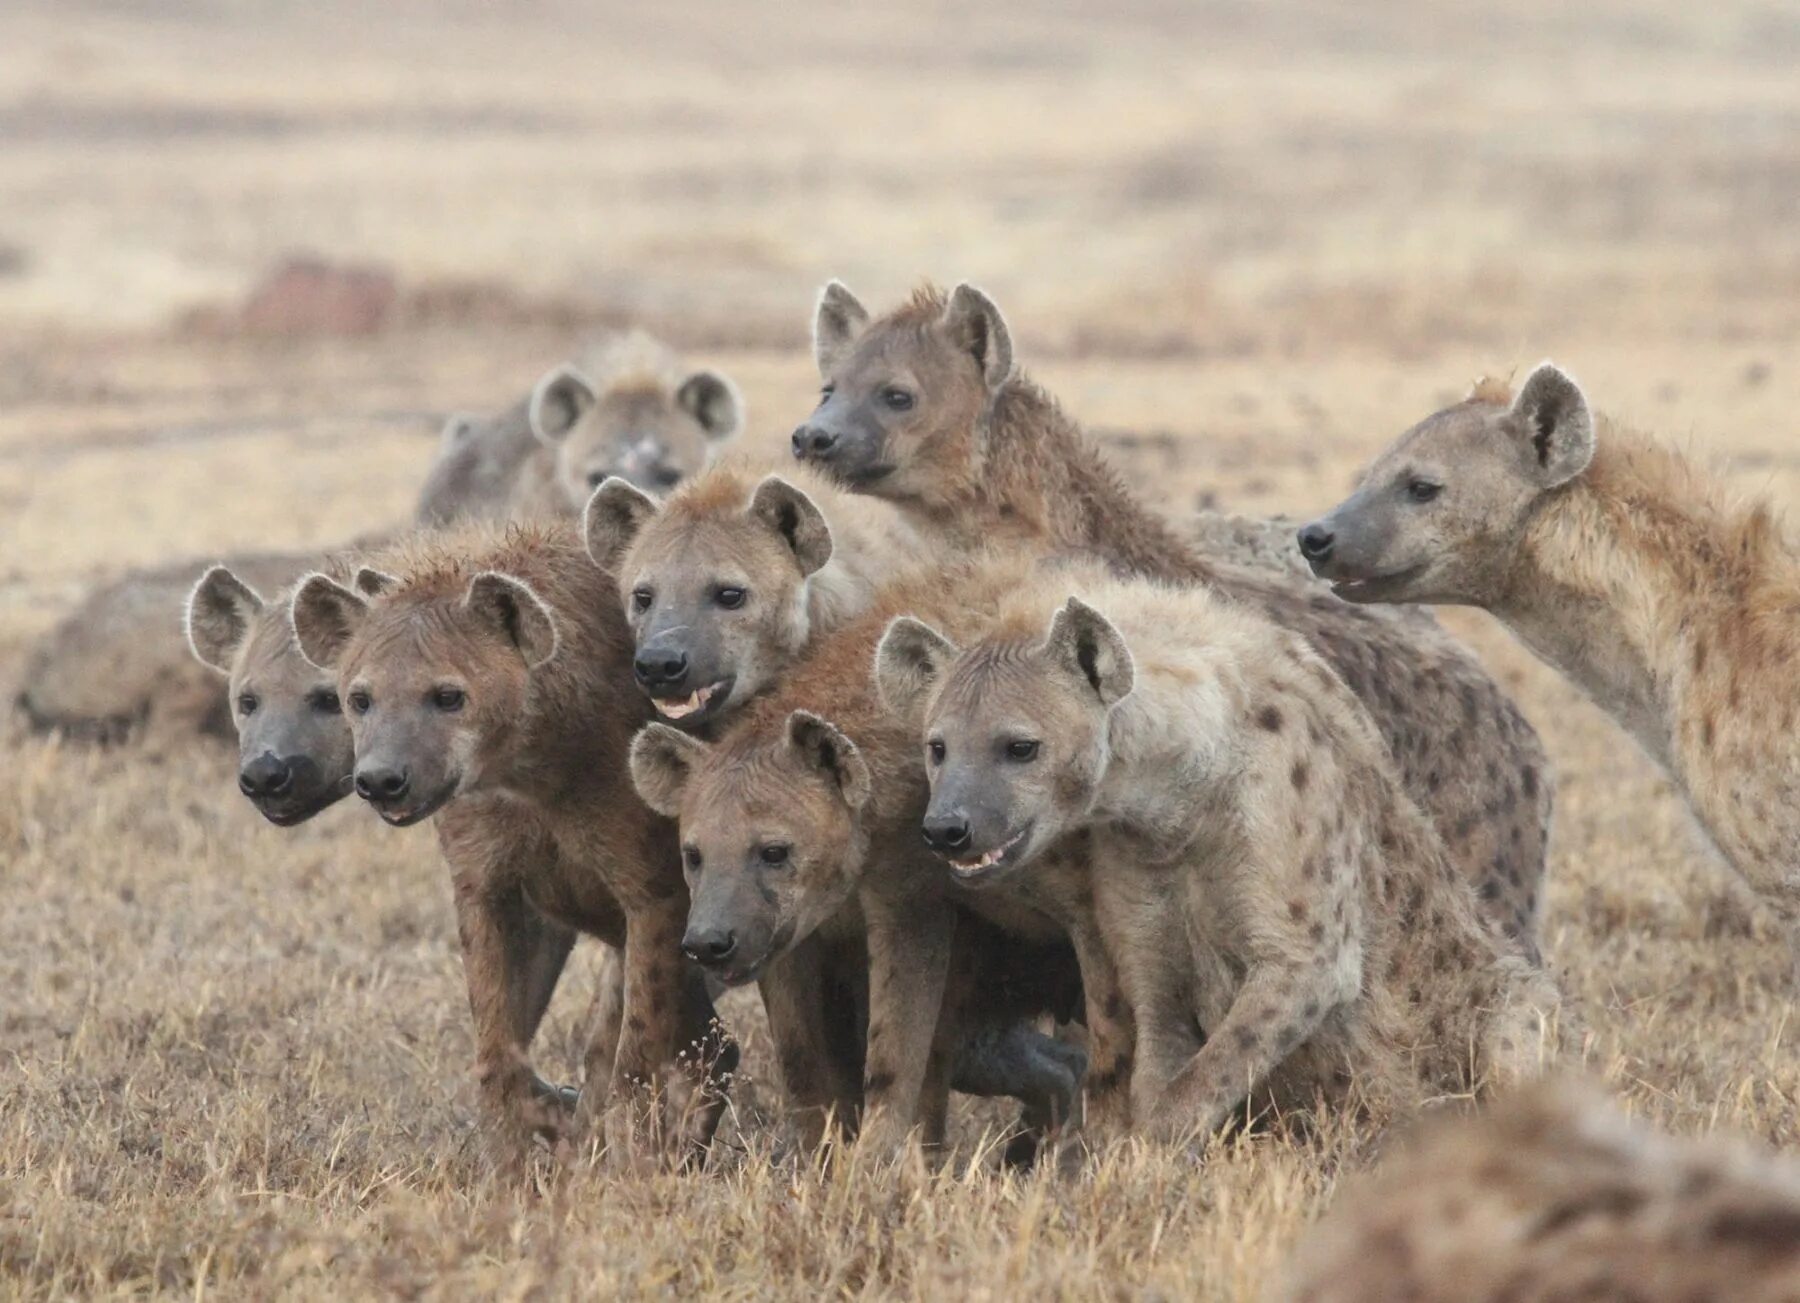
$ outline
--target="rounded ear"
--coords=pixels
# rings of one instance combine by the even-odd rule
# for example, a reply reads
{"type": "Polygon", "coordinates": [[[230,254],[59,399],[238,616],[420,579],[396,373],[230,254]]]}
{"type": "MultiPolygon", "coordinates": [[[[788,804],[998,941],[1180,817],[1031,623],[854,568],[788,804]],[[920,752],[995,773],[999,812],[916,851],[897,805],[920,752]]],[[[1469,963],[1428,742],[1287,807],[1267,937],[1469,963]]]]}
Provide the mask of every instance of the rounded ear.
{"type": "Polygon", "coordinates": [[[815,357],[821,376],[828,379],[869,323],[869,313],[842,282],[834,279],[825,284],[816,303],[813,336],[815,357]]]}
{"type": "Polygon", "coordinates": [[[761,482],[754,492],[747,510],[775,531],[792,550],[804,577],[815,573],[829,561],[833,551],[833,542],[829,527],[818,507],[806,493],[777,475],[770,475],[761,482]]]}
{"type": "Polygon", "coordinates": [[[1072,595],[1053,618],[1043,649],[1051,658],[1090,686],[1105,707],[1112,707],[1133,689],[1135,675],[1133,658],[1122,636],[1102,614],[1072,595]]]}
{"type": "Polygon", "coordinates": [[[592,494],[584,510],[583,533],[587,553],[597,566],[608,573],[614,573],[624,554],[643,527],[660,509],[659,503],[627,480],[617,476],[608,476],[592,494]]]}
{"type": "Polygon", "coordinates": [[[837,728],[822,718],[807,711],[800,710],[790,713],[787,723],[788,741],[806,765],[834,781],[853,810],[860,810],[868,801],[872,788],[869,769],[854,744],[837,728]]]}
{"type": "Polygon", "coordinates": [[[554,369],[541,378],[533,390],[528,405],[528,423],[534,436],[549,447],[559,444],[581,418],[598,400],[591,382],[574,367],[566,364],[554,369]]]}
{"type": "Polygon", "coordinates": [[[971,355],[980,369],[984,383],[990,394],[996,391],[1010,378],[1013,368],[1013,353],[1009,330],[999,309],[984,292],[964,282],[954,289],[942,320],[943,327],[954,344],[971,355]]]}
{"type": "Polygon", "coordinates": [[[215,565],[205,572],[189,595],[184,614],[186,634],[192,652],[200,662],[223,673],[229,674],[235,653],[249,634],[251,623],[265,605],[261,597],[223,565],[215,565]]]}
{"type": "Polygon", "coordinates": [[[440,435],[440,452],[452,452],[470,440],[476,431],[476,418],[466,414],[452,414],[446,421],[440,435]]]}
{"type": "Polygon", "coordinates": [[[666,724],[651,722],[637,733],[630,748],[629,767],[632,780],[640,798],[652,811],[670,818],[679,817],[681,797],[687,782],[710,748],[709,744],[666,724]]]}
{"type": "Polygon", "coordinates": [[[1521,424],[1531,440],[1531,474],[1546,488],[1555,487],[1576,477],[1587,468],[1595,452],[1596,438],[1593,418],[1582,390],[1569,375],[1547,361],[1540,364],[1526,380],[1512,406],[1511,413],[1521,424]]]}
{"type": "Polygon", "coordinates": [[[736,385],[723,375],[711,370],[700,370],[689,375],[676,390],[675,399],[677,405],[695,419],[710,440],[723,441],[736,435],[744,424],[744,403],[736,385]]]}
{"type": "Polygon", "coordinates": [[[332,669],[367,614],[367,605],[363,598],[323,574],[315,573],[308,576],[297,586],[289,612],[297,644],[306,661],[321,669],[332,669]]]}
{"type": "Polygon", "coordinates": [[[957,649],[937,630],[913,617],[901,615],[890,622],[876,650],[874,669],[878,694],[889,712],[901,716],[912,716],[922,707],[927,693],[942,677],[956,657],[957,649]]]}
{"type": "Polygon", "coordinates": [[[377,597],[397,586],[401,582],[397,577],[368,566],[358,568],[353,580],[353,586],[358,593],[370,598],[377,597]]]}
{"type": "Polygon", "coordinates": [[[528,668],[535,670],[550,660],[557,650],[558,634],[555,620],[549,608],[528,584],[513,576],[489,570],[472,578],[464,603],[465,608],[485,621],[519,650],[528,668]]]}

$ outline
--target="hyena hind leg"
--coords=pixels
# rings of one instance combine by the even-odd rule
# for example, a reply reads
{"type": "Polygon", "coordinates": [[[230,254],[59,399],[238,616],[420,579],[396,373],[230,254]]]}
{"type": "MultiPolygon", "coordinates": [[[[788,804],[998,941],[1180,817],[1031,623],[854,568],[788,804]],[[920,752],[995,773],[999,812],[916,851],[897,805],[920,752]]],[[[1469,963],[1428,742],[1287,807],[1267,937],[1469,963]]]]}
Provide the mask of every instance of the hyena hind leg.
{"type": "Polygon", "coordinates": [[[1017,1099],[1023,1106],[1020,1134],[1014,1137],[1003,1154],[1008,1166],[1027,1167],[1034,1161],[1041,1141],[1072,1117],[1088,1060],[1083,1050],[1041,1032],[1023,1020],[1002,1024],[979,1024],[971,1028],[957,1050],[952,1077],[953,1089],[976,1097],[1017,1099]]]}

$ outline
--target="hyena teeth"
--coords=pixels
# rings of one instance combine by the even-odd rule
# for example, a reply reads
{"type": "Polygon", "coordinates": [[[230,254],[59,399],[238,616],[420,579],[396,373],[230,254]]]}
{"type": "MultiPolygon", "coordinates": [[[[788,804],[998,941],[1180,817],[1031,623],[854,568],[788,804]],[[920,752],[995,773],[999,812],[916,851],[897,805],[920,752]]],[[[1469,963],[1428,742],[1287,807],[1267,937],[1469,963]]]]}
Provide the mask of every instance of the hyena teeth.
{"type": "Polygon", "coordinates": [[[654,700],[655,708],[667,718],[678,719],[696,712],[705,706],[713,693],[713,687],[709,686],[698,690],[688,697],[677,702],[654,700]]]}

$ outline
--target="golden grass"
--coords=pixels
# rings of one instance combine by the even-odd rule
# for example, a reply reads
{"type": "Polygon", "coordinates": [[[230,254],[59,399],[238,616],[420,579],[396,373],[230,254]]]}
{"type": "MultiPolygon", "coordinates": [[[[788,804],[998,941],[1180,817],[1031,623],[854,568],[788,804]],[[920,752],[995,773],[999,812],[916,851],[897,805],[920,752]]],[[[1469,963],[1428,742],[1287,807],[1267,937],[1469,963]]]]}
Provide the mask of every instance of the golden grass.
{"type": "MultiPolygon", "coordinates": [[[[1718,463],[1735,488],[1800,502],[1800,246],[1794,17],[1778,3],[1517,5],[1474,28],[1420,2],[1334,19],[1318,6],[1103,5],[927,14],[900,7],[552,6],[507,13],[449,5],[427,19],[331,0],[304,23],[269,6],[190,23],[163,6],[1,7],[0,316],[0,683],[89,581],[140,564],[252,547],[328,546],[404,516],[444,412],[498,406],[568,350],[566,324],[495,325],[453,314],[364,340],[205,340],[170,325],[190,306],[234,296],[291,247],[390,263],[407,286],[480,279],[596,314],[640,313],[743,382],[753,439],[781,439],[812,401],[804,316],[818,280],[837,273],[878,306],[926,275],[981,281],[1010,313],[1023,359],[1162,505],[1302,513],[1340,497],[1362,459],[1479,374],[1558,357],[1606,409],[1718,463]]],[[[825,1169],[769,1161],[778,1097],[754,1000],[725,1005],[750,1052],[715,1172],[613,1179],[585,1159],[523,1191],[494,1184],[477,1152],[468,1024],[447,887],[428,832],[391,833],[348,805],[287,833],[262,824],[233,790],[226,756],[174,741],[104,753],[8,735],[0,763],[0,1295],[718,1294],[723,1296],[1254,1297],[1372,1139],[1348,1128],[1220,1141],[1199,1158],[1132,1146],[1064,1172],[997,1174],[979,1142],[1001,1113],[957,1104],[955,1155],[940,1171],[853,1155],[825,1169]]],[[[1671,789],[1601,716],[1478,616],[1451,613],[1544,732],[1562,778],[1546,941],[1591,1033],[1585,1060],[1637,1112],[1683,1133],[1728,1127],[1800,1148],[1800,1010],[1774,930],[1699,851],[1671,789]]],[[[538,1055],[553,1076],[575,1071],[594,958],[582,949],[550,1014],[538,1055]]]]}

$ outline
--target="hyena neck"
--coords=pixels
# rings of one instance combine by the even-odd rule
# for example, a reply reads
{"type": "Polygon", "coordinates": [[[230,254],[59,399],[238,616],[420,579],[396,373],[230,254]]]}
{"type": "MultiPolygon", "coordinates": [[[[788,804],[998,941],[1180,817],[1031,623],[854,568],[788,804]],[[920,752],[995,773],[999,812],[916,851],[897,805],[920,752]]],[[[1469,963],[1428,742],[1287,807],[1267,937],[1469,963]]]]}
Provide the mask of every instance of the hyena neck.
{"type": "Polygon", "coordinates": [[[1761,512],[1735,518],[1720,507],[1715,492],[1673,453],[1629,442],[1623,450],[1603,450],[1585,476],[1548,498],[1529,526],[1515,561],[1491,609],[1528,647],[1571,679],[1667,768],[1678,766],[1683,719],[1714,676],[1728,676],[1758,623],[1756,595],[1767,575],[1766,558],[1775,543],[1771,526],[1761,512]]]}
{"type": "Polygon", "coordinates": [[[1140,656],[1134,690],[1113,708],[1108,721],[1108,762],[1094,799],[1091,821],[1147,841],[1159,855],[1173,856],[1204,832],[1206,811],[1220,794],[1217,780],[1227,765],[1235,701],[1240,695],[1237,671],[1221,648],[1203,644],[1166,652],[1153,663],[1140,656]]]}
{"type": "Polygon", "coordinates": [[[1094,445],[1046,392],[1021,375],[1009,382],[1001,392],[977,437],[980,453],[971,491],[976,508],[964,517],[976,531],[1012,527],[1059,548],[1100,556],[1125,573],[1180,583],[1205,582],[1213,577],[1210,569],[1157,514],[1135,497],[1094,445]]]}

